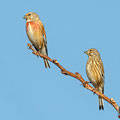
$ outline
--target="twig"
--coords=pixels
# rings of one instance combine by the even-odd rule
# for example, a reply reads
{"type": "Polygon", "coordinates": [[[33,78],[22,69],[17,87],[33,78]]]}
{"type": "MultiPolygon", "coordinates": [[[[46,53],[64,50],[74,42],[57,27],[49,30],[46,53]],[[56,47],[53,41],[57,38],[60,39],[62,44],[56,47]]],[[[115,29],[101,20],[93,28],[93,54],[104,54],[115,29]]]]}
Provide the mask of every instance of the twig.
{"type": "Polygon", "coordinates": [[[31,44],[27,43],[29,44],[27,44],[29,48],[33,51],[33,55],[34,54],[41,57],[42,58],[44,58],[50,61],[56,65],[57,67],[61,69],[61,73],[65,75],[68,75],[77,79],[84,85],[82,86],[91,91],[102,98],[108,102],[115,108],[118,113],[118,117],[120,117],[120,108],[119,107],[113,98],[109,98],[103,94],[96,90],[91,86],[89,85],[87,81],[84,80],[80,74],[76,72],[77,73],[73,73],[67,70],[61,65],[60,65],[58,61],[54,59],[52,59],[49,57],[38,52],[33,48],[31,44]]]}

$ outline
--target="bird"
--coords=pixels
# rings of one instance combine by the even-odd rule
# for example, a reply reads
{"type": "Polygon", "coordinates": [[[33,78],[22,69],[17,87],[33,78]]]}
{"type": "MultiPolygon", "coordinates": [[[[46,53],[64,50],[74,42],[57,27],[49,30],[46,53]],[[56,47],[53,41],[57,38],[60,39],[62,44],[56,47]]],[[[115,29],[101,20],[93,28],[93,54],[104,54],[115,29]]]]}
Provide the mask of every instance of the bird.
{"type": "MultiPolygon", "coordinates": [[[[98,91],[103,94],[104,94],[104,78],[105,80],[104,72],[104,68],[103,63],[101,59],[100,53],[98,52],[99,51],[93,48],[91,48],[84,52],[85,53],[88,55],[88,60],[86,66],[86,73],[88,78],[97,91],[98,91]]],[[[103,100],[99,95],[99,110],[104,110],[104,104],[103,100]]]]}
{"type": "MultiPolygon", "coordinates": [[[[39,14],[37,14],[33,12],[29,12],[28,14],[27,12],[23,18],[26,19],[26,32],[30,42],[31,42],[35,49],[40,53],[48,56],[47,44],[47,40],[44,26],[38,15],[39,14]]],[[[50,66],[48,60],[43,58],[45,66],[45,68],[50,68],[50,66]]]]}

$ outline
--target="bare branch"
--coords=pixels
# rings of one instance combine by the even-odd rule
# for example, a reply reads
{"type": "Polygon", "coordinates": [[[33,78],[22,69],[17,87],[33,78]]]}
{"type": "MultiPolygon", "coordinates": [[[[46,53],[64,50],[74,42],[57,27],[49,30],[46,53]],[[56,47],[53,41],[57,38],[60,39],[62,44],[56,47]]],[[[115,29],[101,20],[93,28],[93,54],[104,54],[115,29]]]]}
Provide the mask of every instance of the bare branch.
{"type": "Polygon", "coordinates": [[[33,51],[33,55],[34,54],[41,57],[42,58],[44,58],[55,64],[58,68],[60,68],[62,74],[67,75],[68,75],[77,79],[84,85],[82,86],[91,91],[105,100],[109,103],[115,108],[118,113],[118,117],[120,117],[120,108],[119,107],[113,98],[109,98],[103,94],[96,90],[94,89],[96,88],[94,88],[88,84],[88,82],[84,80],[80,74],[78,72],[74,73],[71,72],[67,70],[61,65],[60,65],[58,61],[54,59],[52,59],[49,57],[38,52],[33,48],[31,44],[27,43],[29,44],[27,44],[29,48],[33,51]]]}

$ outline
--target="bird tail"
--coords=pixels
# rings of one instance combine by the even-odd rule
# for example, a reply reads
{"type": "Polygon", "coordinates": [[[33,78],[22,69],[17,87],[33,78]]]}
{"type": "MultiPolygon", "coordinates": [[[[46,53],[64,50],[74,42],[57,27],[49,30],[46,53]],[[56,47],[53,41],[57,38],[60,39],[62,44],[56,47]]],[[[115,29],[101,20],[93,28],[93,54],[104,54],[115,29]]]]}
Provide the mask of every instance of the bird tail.
{"type": "Polygon", "coordinates": [[[102,98],[100,96],[99,98],[99,110],[102,110],[100,109],[104,110],[104,103],[102,98]]]}
{"type": "MultiPolygon", "coordinates": [[[[44,46],[41,50],[40,52],[45,55],[48,56],[47,46],[44,46]]],[[[50,68],[50,66],[48,60],[43,58],[45,66],[45,68],[50,68]]]]}
{"type": "Polygon", "coordinates": [[[48,60],[44,59],[45,68],[50,68],[50,66],[48,60]]]}
{"type": "MultiPolygon", "coordinates": [[[[99,110],[104,110],[104,106],[103,97],[102,99],[99,95],[99,110]]],[[[103,87],[99,87],[98,91],[99,89],[99,93],[100,92],[104,94],[104,85],[103,87]]]]}

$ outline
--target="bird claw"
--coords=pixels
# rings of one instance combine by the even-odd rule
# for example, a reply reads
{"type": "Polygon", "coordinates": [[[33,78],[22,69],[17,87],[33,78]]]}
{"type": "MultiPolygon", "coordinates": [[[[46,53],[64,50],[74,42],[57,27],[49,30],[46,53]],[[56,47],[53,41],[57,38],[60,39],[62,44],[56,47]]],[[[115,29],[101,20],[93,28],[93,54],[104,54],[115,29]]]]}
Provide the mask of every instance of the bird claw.
{"type": "Polygon", "coordinates": [[[32,53],[38,56],[39,56],[39,53],[35,51],[32,52],[32,53]]]}
{"type": "Polygon", "coordinates": [[[85,88],[86,84],[92,83],[89,81],[86,81],[80,85],[83,85],[85,88]]]}
{"type": "Polygon", "coordinates": [[[98,92],[98,88],[94,88],[96,89],[93,89],[93,96],[97,90],[98,92]]]}

